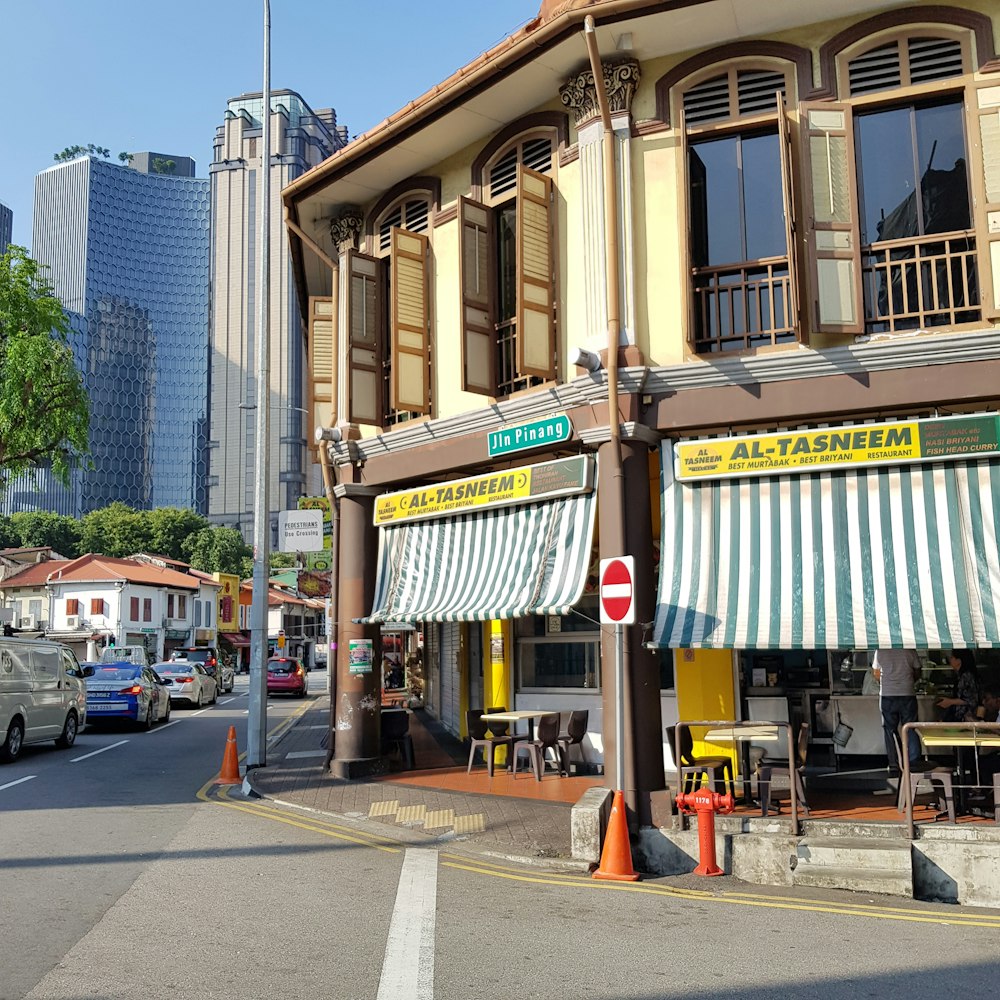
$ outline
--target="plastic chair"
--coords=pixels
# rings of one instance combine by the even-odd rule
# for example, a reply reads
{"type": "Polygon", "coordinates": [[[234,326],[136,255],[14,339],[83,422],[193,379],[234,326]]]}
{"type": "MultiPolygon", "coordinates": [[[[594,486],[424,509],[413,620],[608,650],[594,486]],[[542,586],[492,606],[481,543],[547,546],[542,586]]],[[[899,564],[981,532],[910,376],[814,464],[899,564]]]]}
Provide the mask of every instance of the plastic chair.
{"type": "Polygon", "coordinates": [[[560,718],[558,713],[550,713],[540,717],[538,721],[536,739],[516,741],[513,745],[513,777],[517,776],[519,754],[524,750],[533,768],[536,780],[541,781],[547,762],[545,751],[552,748],[555,758],[554,762],[560,776],[568,770],[559,741],[559,732],[560,718]]]}
{"type": "MultiPolygon", "coordinates": [[[[686,792],[695,790],[701,782],[697,779],[702,775],[706,776],[715,791],[721,778],[724,784],[728,780],[730,794],[735,796],[732,760],[728,757],[695,757],[693,751],[693,737],[689,727],[683,726],[679,728],[680,748],[680,760],[676,762],[681,777],[682,791],[686,792]]],[[[668,726],[666,730],[672,752],[677,749],[676,737],[678,733],[678,727],[668,726]]]]}
{"type": "Polygon", "coordinates": [[[471,773],[475,752],[480,749],[490,777],[494,775],[496,750],[500,747],[510,747],[514,744],[511,736],[495,734],[487,737],[487,731],[490,725],[482,719],[483,709],[474,709],[466,712],[467,727],[470,740],[470,750],[467,773],[471,773]]]}
{"type": "Polygon", "coordinates": [[[589,710],[572,711],[567,724],[566,732],[559,736],[558,741],[566,766],[567,775],[569,773],[571,762],[570,750],[572,746],[579,746],[581,762],[586,763],[586,758],[583,746],[583,741],[586,735],[589,716],[589,710]]]}
{"type": "MultiPolygon", "coordinates": [[[[776,776],[786,776],[794,779],[797,800],[804,814],[810,813],[803,780],[808,752],[809,731],[808,722],[802,722],[799,727],[795,748],[795,768],[791,769],[787,760],[762,758],[757,767],[758,783],[758,792],[761,802],[761,815],[766,817],[771,807],[772,778],[776,776]]],[[[776,805],[776,811],[780,811],[780,807],[776,805]]]]}
{"type": "Polygon", "coordinates": [[[412,735],[408,732],[410,717],[407,711],[392,710],[381,713],[381,751],[383,755],[387,755],[394,749],[399,750],[404,769],[413,769],[415,765],[412,735]]]}
{"type": "MultiPolygon", "coordinates": [[[[949,822],[954,824],[956,820],[952,771],[948,766],[936,766],[925,759],[910,763],[910,800],[914,802],[920,781],[928,781],[933,789],[935,785],[940,785],[949,822]]],[[[902,813],[906,811],[905,788],[901,779],[897,799],[897,810],[902,813]]],[[[901,742],[898,733],[892,733],[898,761],[903,761],[901,742]]]]}

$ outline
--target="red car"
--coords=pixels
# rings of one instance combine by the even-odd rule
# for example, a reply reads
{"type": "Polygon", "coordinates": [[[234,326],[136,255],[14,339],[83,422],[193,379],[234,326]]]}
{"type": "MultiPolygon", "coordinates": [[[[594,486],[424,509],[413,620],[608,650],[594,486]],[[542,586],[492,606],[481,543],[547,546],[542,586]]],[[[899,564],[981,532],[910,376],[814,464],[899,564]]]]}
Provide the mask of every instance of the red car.
{"type": "Polygon", "coordinates": [[[267,694],[278,693],[293,694],[299,696],[305,696],[307,689],[306,671],[299,660],[291,657],[272,657],[267,662],[267,694]]]}

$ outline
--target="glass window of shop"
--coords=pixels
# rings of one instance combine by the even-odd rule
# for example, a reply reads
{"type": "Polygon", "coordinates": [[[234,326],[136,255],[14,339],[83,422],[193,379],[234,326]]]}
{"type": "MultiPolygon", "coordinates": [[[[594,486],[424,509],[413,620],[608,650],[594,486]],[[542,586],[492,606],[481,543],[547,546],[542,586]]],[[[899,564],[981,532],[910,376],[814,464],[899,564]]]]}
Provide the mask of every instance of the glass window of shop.
{"type": "Polygon", "coordinates": [[[533,690],[577,688],[591,690],[600,688],[600,635],[598,597],[594,595],[583,597],[568,615],[531,616],[515,620],[515,630],[520,690],[533,690]]]}

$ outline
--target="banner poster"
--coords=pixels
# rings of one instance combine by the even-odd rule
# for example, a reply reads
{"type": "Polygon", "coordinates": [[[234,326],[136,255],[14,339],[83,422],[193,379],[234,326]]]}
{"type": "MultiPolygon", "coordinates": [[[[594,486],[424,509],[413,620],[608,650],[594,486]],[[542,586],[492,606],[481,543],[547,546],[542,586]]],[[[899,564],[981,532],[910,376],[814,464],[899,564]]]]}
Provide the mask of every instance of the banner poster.
{"type": "Polygon", "coordinates": [[[328,598],[331,593],[331,585],[332,551],[331,547],[332,529],[330,506],[328,498],[324,496],[298,498],[298,509],[317,509],[323,512],[323,530],[324,546],[322,550],[299,554],[298,592],[302,596],[312,598],[328,598]]]}
{"type": "Polygon", "coordinates": [[[348,644],[349,674],[362,674],[371,673],[373,669],[373,639],[350,639],[348,644]]]}

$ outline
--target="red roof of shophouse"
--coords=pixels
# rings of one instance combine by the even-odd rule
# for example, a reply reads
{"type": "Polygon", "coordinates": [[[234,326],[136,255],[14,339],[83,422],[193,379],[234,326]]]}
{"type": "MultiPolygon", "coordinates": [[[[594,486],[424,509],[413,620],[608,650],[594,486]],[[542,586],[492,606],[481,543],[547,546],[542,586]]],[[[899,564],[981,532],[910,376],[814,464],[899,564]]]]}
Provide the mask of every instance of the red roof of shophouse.
{"type": "Polygon", "coordinates": [[[88,554],[66,563],[57,569],[49,568],[48,583],[121,581],[152,586],[167,587],[176,589],[197,590],[200,582],[189,574],[172,569],[165,569],[148,562],[129,559],[120,559],[92,554],[88,554]]]}

